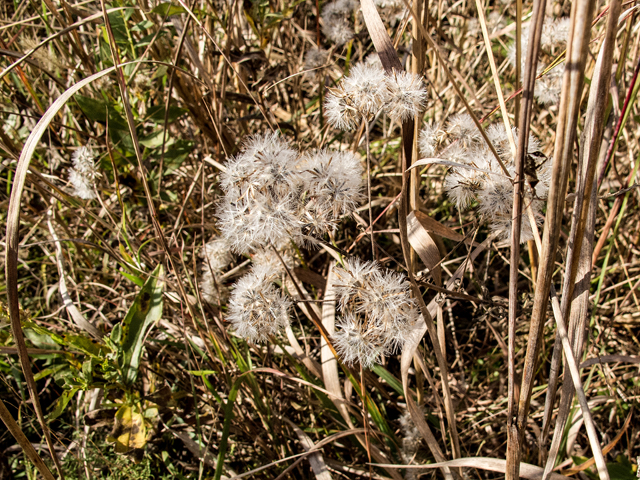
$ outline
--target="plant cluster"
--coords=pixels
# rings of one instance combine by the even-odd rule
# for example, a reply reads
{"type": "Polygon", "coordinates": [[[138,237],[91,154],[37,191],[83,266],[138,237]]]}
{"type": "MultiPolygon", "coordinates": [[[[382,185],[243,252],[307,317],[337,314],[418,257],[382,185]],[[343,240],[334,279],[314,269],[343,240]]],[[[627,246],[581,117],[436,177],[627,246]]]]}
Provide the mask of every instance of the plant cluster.
{"type": "MultiPolygon", "coordinates": [[[[495,124],[486,129],[486,133],[501,161],[501,165],[487,144],[469,115],[464,114],[453,117],[448,123],[446,130],[441,131],[432,126],[427,126],[421,131],[420,140],[421,153],[426,157],[433,157],[444,160],[453,166],[445,180],[444,189],[459,210],[465,210],[474,200],[478,203],[477,212],[489,221],[490,229],[503,239],[510,240],[512,221],[515,167],[514,159],[515,153],[503,124],[495,124]]],[[[551,176],[552,159],[541,154],[539,141],[531,135],[528,142],[528,154],[534,165],[538,181],[534,185],[527,183],[525,191],[525,207],[530,207],[538,223],[548,193],[551,176]]],[[[534,239],[529,216],[525,214],[522,220],[520,241],[525,242],[534,239]]],[[[518,134],[517,129],[512,128],[512,139],[517,143],[518,134]]]]}

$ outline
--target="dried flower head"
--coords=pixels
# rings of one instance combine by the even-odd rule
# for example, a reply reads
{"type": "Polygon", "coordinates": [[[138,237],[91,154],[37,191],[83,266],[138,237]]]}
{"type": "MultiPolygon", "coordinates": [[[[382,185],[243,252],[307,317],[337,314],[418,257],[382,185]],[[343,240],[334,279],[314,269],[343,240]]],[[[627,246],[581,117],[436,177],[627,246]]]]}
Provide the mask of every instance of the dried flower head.
{"type": "Polygon", "coordinates": [[[289,324],[289,311],[292,303],[272,284],[275,276],[268,266],[256,266],[250,273],[242,277],[235,285],[229,301],[227,318],[231,323],[237,335],[252,343],[264,342],[289,324]]]}
{"type": "Polygon", "coordinates": [[[205,301],[210,304],[216,306],[225,301],[228,296],[228,288],[217,280],[217,276],[209,269],[205,265],[202,270],[202,274],[199,285],[202,296],[205,301]]]}
{"type": "MultiPolygon", "coordinates": [[[[514,158],[504,125],[500,124],[489,126],[486,131],[488,137],[508,171],[506,176],[493,154],[480,135],[468,116],[458,115],[449,122],[448,136],[450,144],[436,156],[459,164],[451,169],[445,180],[445,190],[458,209],[463,209],[469,206],[474,199],[478,201],[478,211],[489,221],[491,230],[499,233],[500,238],[509,239],[511,235],[512,209],[514,190],[512,179],[515,173],[514,158]]],[[[539,212],[542,207],[541,199],[545,199],[549,188],[551,162],[539,153],[540,143],[530,135],[527,153],[543,160],[535,165],[538,181],[534,186],[535,192],[529,187],[525,193],[525,201],[532,206],[535,213],[539,212]]],[[[521,242],[533,239],[532,227],[526,216],[522,221],[521,242]]],[[[518,132],[514,127],[513,134],[517,143],[518,132]]]]}
{"type": "Polygon", "coordinates": [[[327,38],[338,45],[342,45],[353,38],[354,32],[351,24],[350,17],[358,4],[353,0],[336,0],[324,6],[321,14],[322,24],[322,31],[327,38]]]}
{"type": "Polygon", "coordinates": [[[393,121],[400,121],[400,122],[418,117],[424,110],[427,98],[427,92],[423,82],[421,76],[406,71],[398,72],[394,71],[391,75],[386,77],[387,93],[385,111],[393,121]]]}
{"type": "Polygon", "coordinates": [[[325,110],[329,122],[337,128],[344,130],[351,130],[357,126],[362,119],[370,120],[384,107],[387,95],[384,71],[379,66],[362,63],[358,63],[352,69],[350,73],[337,88],[331,90],[326,99],[325,110]]]}
{"type": "Polygon", "coordinates": [[[247,142],[242,152],[227,163],[227,169],[221,176],[221,186],[225,194],[218,206],[217,214],[222,235],[234,251],[242,254],[252,252],[270,245],[281,251],[291,242],[313,242],[314,238],[334,229],[338,219],[354,210],[361,199],[362,173],[358,158],[349,153],[324,151],[310,156],[301,155],[274,133],[253,137],[247,142]]]}
{"type": "Polygon", "coordinates": [[[409,294],[409,285],[404,275],[388,270],[383,270],[376,262],[363,262],[358,259],[350,259],[345,262],[345,268],[336,268],[335,273],[339,280],[335,287],[340,310],[342,315],[337,323],[338,329],[333,336],[336,348],[342,359],[347,364],[360,363],[364,368],[368,368],[378,361],[380,355],[391,354],[401,347],[420,317],[414,301],[409,294]]]}
{"type": "Polygon", "coordinates": [[[95,161],[95,154],[91,148],[83,146],[74,152],[72,159],[74,165],[69,174],[69,179],[74,189],[73,194],[82,199],[92,199],[96,198],[95,187],[95,181],[98,171],[95,161]]]}
{"type": "Polygon", "coordinates": [[[247,142],[242,153],[227,163],[227,169],[221,176],[221,185],[226,194],[219,208],[218,215],[222,233],[235,251],[245,253],[261,246],[272,244],[278,247],[287,243],[291,237],[295,237],[299,228],[298,216],[299,202],[295,195],[304,183],[304,178],[297,167],[298,153],[290,147],[289,143],[274,134],[253,137],[247,142]]]}
{"type": "Polygon", "coordinates": [[[205,268],[209,268],[213,271],[217,273],[226,267],[232,261],[231,247],[225,238],[216,238],[204,245],[201,255],[204,259],[204,264],[205,268]]]}
{"type": "MultiPolygon", "coordinates": [[[[563,69],[556,66],[542,77],[536,81],[534,95],[539,102],[543,104],[550,104],[558,101],[561,93],[563,76],[564,74],[563,69]]],[[[556,20],[546,19],[543,28],[541,36],[541,48],[543,51],[552,52],[554,48],[566,45],[568,37],[570,25],[570,18],[561,18],[556,20]]],[[[526,54],[528,47],[530,36],[530,27],[528,26],[522,30],[521,51],[521,68],[523,72],[526,59],[526,54]]],[[[515,67],[516,57],[515,41],[509,48],[507,54],[508,60],[511,65],[515,67]]],[[[542,65],[538,65],[536,75],[540,75],[544,69],[542,65]]],[[[551,55],[546,55],[549,61],[554,57],[551,55]]]]}
{"type": "Polygon", "coordinates": [[[327,150],[322,150],[306,157],[303,166],[309,179],[307,214],[321,223],[329,224],[337,219],[354,211],[362,200],[362,193],[363,183],[362,179],[363,171],[360,161],[354,154],[348,151],[339,152],[327,150]]]}
{"type": "Polygon", "coordinates": [[[438,141],[439,129],[435,125],[430,123],[425,126],[420,132],[419,141],[420,152],[423,157],[431,158],[435,155],[436,149],[439,142],[438,141]]]}
{"type": "Polygon", "coordinates": [[[316,48],[312,48],[306,53],[305,58],[305,62],[304,66],[305,70],[310,70],[319,69],[325,66],[329,57],[329,51],[324,49],[316,48]]]}
{"type": "Polygon", "coordinates": [[[427,96],[426,90],[420,76],[405,72],[395,72],[388,76],[377,62],[362,62],[355,65],[348,76],[344,78],[338,87],[331,90],[326,99],[325,110],[328,120],[334,127],[344,130],[352,130],[363,120],[369,121],[382,111],[386,112],[392,119],[401,121],[418,116],[424,108],[427,96]]]}

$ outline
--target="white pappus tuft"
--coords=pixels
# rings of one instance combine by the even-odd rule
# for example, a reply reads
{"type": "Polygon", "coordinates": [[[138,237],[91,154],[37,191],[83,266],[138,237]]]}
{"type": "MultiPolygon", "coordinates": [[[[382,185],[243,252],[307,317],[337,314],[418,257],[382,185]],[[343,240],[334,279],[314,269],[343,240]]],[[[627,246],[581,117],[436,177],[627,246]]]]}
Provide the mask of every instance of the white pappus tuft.
{"type": "Polygon", "coordinates": [[[427,99],[427,92],[423,82],[421,76],[406,71],[398,72],[394,71],[391,75],[386,77],[387,93],[386,106],[385,111],[393,121],[403,121],[417,117],[422,113],[425,107],[427,99]]]}
{"type": "MultiPolygon", "coordinates": [[[[475,199],[478,203],[478,212],[488,220],[492,231],[499,233],[499,238],[509,240],[511,236],[512,212],[514,189],[512,179],[515,173],[514,160],[504,124],[490,125],[486,130],[487,135],[508,171],[506,176],[493,154],[468,116],[459,114],[450,121],[447,137],[451,143],[435,156],[455,162],[459,165],[451,169],[444,182],[444,189],[457,208],[461,210],[468,207],[475,199]]],[[[539,152],[540,146],[538,140],[530,135],[528,147],[528,157],[536,174],[537,180],[527,184],[525,195],[525,207],[530,204],[536,216],[540,211],[549,189],[551,161],[539,152]]],[[[527,216],[523,215],[520,242],[533,239],[533,232],[527,216]]],[[[519,134],[514,127],[513,132],[516,143],[519,134]]]]}
{"type": "Polygon", "coordinates": [[[336,268],[335,273],[339,280],[335,286],[341,317],[337,323],[337,331],[333,336],[336,348],[342,359],[348,365],[359,363],[366,369],[378,362],[380,356],[391,354],[401,347],[418,321],[419,315],[414,301],[409,294],[409,285],[404,275],[388,270],[383,270],[376,262],[363,262],[358,259],[350,259],[345,262],[344,268],[336,268]]]}
{"type": "Polygon", "coordinates": [[[229,244],[225,238],[217,238],[208,242],[204,247],[200,255],[204,258],[202,269],[202,274],[200,282],[200,290],[204,300],[213,305],[216,305],[223,299],[219,297],[226,297],[227,290],[226,287],[219,283],[217,279],[218,274],[232,261],[232,257],[229,244]]]}
{"type": "Polygon", "coordinates": [[[227,163],[227,169],[221,176],[221,186],[225,194],[218,206],[217,214],[222,235],[235,252],[245,254],[271,245],[282,251],[291,241],[300,242],[310,241],[334,229],[337,221],[354,210],[362,198],[362,169],[358,158],[347,152],[323,151],[313,155],[301,155],[291,147],[289,143],[273,133],[251,138],[241,153],[227,163]]]}
{"type": "Polygon", "coordinates": [[[346,151],[339,152],[326,150],[322,150],[306,157],[303,163],[303,167],[309,179],[307,214],[319,224],[329,224],[344,215],[348,215],[355,210],[363,198],[362,192],[363,186],[362,178],[363,170],[360,161],[353,153],[346,151]]]}
{"type": "MultiPolygon", "coordinates": [[[[564,70],[558,65],[549,71],[541,78],[537,79],[535,85],[534,95],[539,102],[543,104],[550,104],[558,101],[561,93],[564,70]]],[[[552,51],[557,47],[565,45],[567,41],[570,27],[570,18],[561,18],[555,20],[547,19],[544,24],[541,36],[541,49],[547,52],[558,53],[552,51]]],[[[521,51],[521,71],[524,72],[525,59],[531,32],[528,26],[522,30],[521,51]]],[[[515,42],[508,49],[507,56],[509,63],[514,67],[516,60],[516,51],[515,42]]],[[[536,75],[540,75],[544,69],[543,65],[539,64],[537,68],[536,75]]],[[[553,54],[549,58],[553,58],[553,54]]]]}
{"type": "Polygon", "coordinates": [[[95,191],[95,181],[98,171],[95,161],[95,154],[91,148],[83,146],[75,151],[72,157],[74,165],[69,174],[69,180],[74,190],[72,194],[82,199],[93,199],[97,197],[95,191]]]}
{"type": "Polygon", "coordinates": [[[377,62],[361,62],[354,66],[349,75],[345,77],[337,88],[330,90],[325,103],[325,111],[329,122],[335,127],[342,130],[351,130],[358,126],[361,121],[370,121],[383,110],[395,121],[403,121],[417,116],[423,111],[427,97],[427,92],[421,77],[407,72],[395,72],[388,76],[377,62]]]}
{"type": "Polygon", "coordinates": [[[351,25],[350,16],[359,4],[353,0],[336,0],[324,6],[321,14],[322,22],[322,31],[327,38],[338,45],[342,45],[352,39],[355,34],[351,25]]]}
{"type": "Polygon", "coordinates": [[[264,342],[284,328],[289,324],[289,311],[292,303],[273,285],[274,276],[272,270],[267,266],[255,266],[251,273],[242,277],[235,285],[229,301],[227,320],[230,321],[237,335],[252,343],[264,342]]]}
{"type": "Polygon", "coordinates": [[[304,60],[305,61],[304,66],[305,70],[311,70],[318,69],[325,66],[329,57],[329,51],[324,49],[316,48],[311,48],[306,54],[304,60]]]}

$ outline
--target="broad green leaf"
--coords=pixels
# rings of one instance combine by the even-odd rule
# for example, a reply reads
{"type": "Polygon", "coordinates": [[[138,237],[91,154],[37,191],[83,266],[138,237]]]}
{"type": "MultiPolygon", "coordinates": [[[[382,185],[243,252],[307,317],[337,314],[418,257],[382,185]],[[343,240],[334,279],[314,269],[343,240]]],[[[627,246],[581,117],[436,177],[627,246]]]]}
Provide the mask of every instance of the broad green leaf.
{"type": "Polygon", "coordinates": [[[34,381],[38,381],[50,375],[55,374],[64,369],[68,368],[68,364],[59,364],[42,370],[36,374],[34,376],[34,381]]]}
{"type": "MultiPolygon", "coordinates": [[[[151,107],[147,110],[147,119],[159,124],[164,123],[165,109],[164,105],[159,105],[151,107]]],[[[175,121],[189,111],[186,109],[171,105],[169,108],[168,123],[171,123],[175,121]]]]}
{"type": "Polygon", "coordinates": [[[637,479],[636,472],[634,472],[633,467],[631,463],[628,458],[623,455],[617,455],[615,463],[607,463],[607,469],[610,476],[610,480],[633,480],[637,479]]]}
{"type": "Polygon", "coordinates": [[[123,270],[119,271],[123,276],[131,281],[138,286],[141,287],[144,285],[144,281],[139,277],[135,275],[133,275],[123,270]]]}
{"type": "Polygon", "coordinates": [[[80,335],[65,335],[65,344],[71,348],[82,352],[93,357],[100,357],[104,350],[103,346],[88,337],[80,335]]]}
{"type": "Polygon", "coordinates": [[[144,285],[135,299],[122,323],[122,342],[118,362],[123,374],[123,383],[130,385],[134,383],[136,379],[146,336],[151,326],[161,318],[163,303],[162,295],[164,283],[162,278],[164,273],[163,266],[159,264],[144,285]]]}

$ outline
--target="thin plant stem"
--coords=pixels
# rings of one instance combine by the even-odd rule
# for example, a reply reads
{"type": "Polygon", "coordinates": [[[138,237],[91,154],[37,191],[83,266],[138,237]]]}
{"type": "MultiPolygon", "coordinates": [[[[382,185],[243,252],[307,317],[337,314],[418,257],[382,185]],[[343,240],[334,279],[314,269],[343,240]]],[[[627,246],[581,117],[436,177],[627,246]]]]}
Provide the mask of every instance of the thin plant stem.
{"type": "Polygon", "coordinates": [[[372,207],[371,186],[370,146],[370,125],[369,121],[366,121],[366,149],[367,171],[367,185],[368,201],[369,223],[369,229],[371,241],[372,251],[372,259],[375,260],[376,258],[376,250],[374,240],[372,207]]]}

